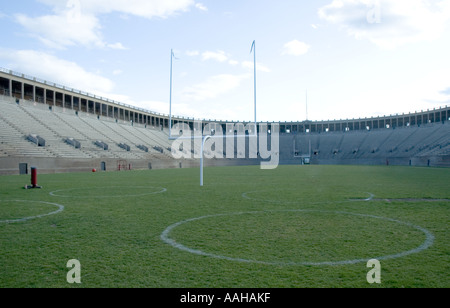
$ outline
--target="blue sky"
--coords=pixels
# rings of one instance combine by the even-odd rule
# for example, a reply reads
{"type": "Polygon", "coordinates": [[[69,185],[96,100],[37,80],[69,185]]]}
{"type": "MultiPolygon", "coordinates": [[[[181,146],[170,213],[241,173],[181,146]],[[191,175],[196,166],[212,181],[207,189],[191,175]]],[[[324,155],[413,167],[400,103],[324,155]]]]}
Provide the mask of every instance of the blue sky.
{"type": "Polygon", "coordinates": [[[0,24],[2,35],[0,46],[0,66],[132,105],[165,114],[169,113],[170,52],[173,48],[176,57],[173,68],[173,113],[182,116],[211,119],[248,121],[253,119],[253,56],[250,52],[252,41],[256,40],[258,121],[326,120],[367,117],[417,111],[450,105],[450,1],[428,0],[282,0],[278,1],[254,0],[25,0],[5,2],[0,9],[0,24]],[[308,97],[308,114],[306,114],[306,92],[308,97]]]}

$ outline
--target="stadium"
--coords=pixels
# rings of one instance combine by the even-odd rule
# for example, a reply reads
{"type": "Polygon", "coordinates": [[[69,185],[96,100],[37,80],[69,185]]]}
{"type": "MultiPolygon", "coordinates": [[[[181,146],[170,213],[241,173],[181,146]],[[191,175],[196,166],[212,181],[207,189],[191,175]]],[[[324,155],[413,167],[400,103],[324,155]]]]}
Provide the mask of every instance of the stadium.
{"type": "Polygon", "coordinates": [[[170,288],[283,288],[318,287],[448,287],[449,244],[448,239],[450,164],[450,108],[446,106],[438,109],[372,118],[344,120],[258,123],[259,151],[255,150],[252,123],[173,117],[141,109],[3,68],[0,72],[0,181],[1,287],[119,287],[170,288]],[[201,143],[191,139],[175,149],[170,136],[172,125],[192,132],[203,131],[232,137],[209,143],[202,153],[201,143]],[[267,171],[260,167],[269,158],[260,148],[270,149],[278,164],[267,171]],[[205,186],[198,187],[199,156],[205,156],[205,186]],[[380,262],[377,282],[371,281],[369,261],[374,259],[380,262]],[[81,268],[74,275],[71,260],[76,260],[81,268]]]}
{"type": "MultiPolygon", "coordinates": [[[[0,75],[2,149],[0,155],[0,174],[28,174],[30,166],[39,166],[40,173],[50,173],[98,170],[105,171],[132,169],[187,168],[198,166],[199,147],[193,146],[190,155],[183,155],[183,159],[174,159],[169,138],[169,116],[129,106],[104,98],[16,72],[2,69],[0,75]]],[[[385,165],[443,167],[450,167],[450,107],[445,106],[439,109],[382,117],[334,121],[265,123],[269,132],[275,124],[279,133],[279,163],[286,165],[312,164],[353,165],[385,165]]],[[[190,129],[204,131],[206,126],[226,135],[230,130],[249,135],[248,124],[232,121],[202,120],[174,117],[171,125],[184,125],[190,129]]],[[[257,165],[261,157],[252,160],[249,154],[249,137],[244,148],[235,146],[233,153],[210,153],[207,164],[211,166],[244,165],[257,165]]],[[[219,149],[227,149],[222,144],[219,149]]]]}

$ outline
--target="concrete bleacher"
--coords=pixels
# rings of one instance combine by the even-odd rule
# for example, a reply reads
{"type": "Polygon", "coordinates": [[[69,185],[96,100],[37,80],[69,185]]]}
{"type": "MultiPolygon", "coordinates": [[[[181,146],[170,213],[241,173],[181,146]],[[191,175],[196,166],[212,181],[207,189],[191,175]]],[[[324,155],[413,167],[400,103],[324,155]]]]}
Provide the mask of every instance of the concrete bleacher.
{"type": "Polygon", "coordinates": [[[0,157],[17,156],[47,157],[55,157],[55,155],[44,148],[38,146],[26,140],[25,136],[18,130],[12,126],[4,119],[0,115],[0,157]]]}
{"type": "Polygon", "coordinates": [[[53,106],[50,109],[48,105],[1,96],[0,101],[0,158],[39,158],[88,160],[93,159],[128,160],[132,161],[145,160],[169,160],[172,155],[168,151],[169,143],[167,134],[161,131],[124,123],[117,123],[111,119],[105,119],[84,113],[53,106]],[[45,140],[45,146],[39,146],[27,140],[28,135],[38,135],[45,140]],[[81,147],[77,149],[64,141],[68,139],[74,139],[80,142],[81,147]],[[96,145],[96,140],[108,145],[108,149],[106,150],[96,145]],[[130,151],[125,150],[118,145],[122,143],[130,144],[130,151]],[[162,153],[153,149],[155,147],[163,149],[162,153]],[[149,151],[143,151],[146,147],[149,151]]]}
{"type": "MultiPolygon", "coordinates": [[[[199,162],[195,159],[175,160],[171,153],[173,141],[169,139],[168,130],[101,116],[55,106],[50,106],[0,95],[0,173],[6,169],[16,172],[18,160],[45,165],[49,171],[55,164],[55,170],[88,170],[90,166],[108,165],[108,170],[116,169],[119,161],[128,161],[139,168],[177,168],[181,166],[195,166],[199,162]],[[26,139],[30,136],[39,136],[45,140],[45,146],[40,146],[26,139]],[[79,142],[81,146],[77,148],[64,141],[71,138],[79,142]],[[125,143],[129,148],[119,146],[125,143]],[[95,145],[105,144],[107,147],[95,145]]],[[[397,164],[450,166],[450,121],[445,121],[411,126],[384,128],[370,130],[338,131],[306,133],[280,133],[280,163],[297,164],[304,156],[311,156],[312,163],[323,164],[379,164],[390,163],[397,164]]],[[[205,149],[205,157],[225,157],[227,139],[222,146],[216,148],[216,156],[209,147],[205,149]]],[[[245,153],[237,153],[243,150],[235,147],[234,158],[249,154],[249,148],[256,148],[257,139],[247,138],[245,153]]],[[[255,162],[246,158],[242,160],[213,159],[211,164],[251,164],[255,162]]],[[[199,158],[201,141],[192,142],[192,157],[199,158]]]]}
{"type": "Polygon", "coordinates": [[[80,117],[80,120],[86,125],[91,128],[91,131],[95,132],[95,140],[88,141],[92,144],[96,140],[100,140],[104,142],[109,145],[109,150],[117,156],[123,159],[140,159],[144,158],[141,154],[136,151],[126,151],[118,145],[121,143],[127,143],[127,138],[123,136],[118,135],[117,132],[109,128],[105,123],[105,121],[96,118],[90,117],[80,117]]]}
{"type": "Polygon", "coordinates": [[[58,108],[54,108],[56,109],[53,115],[59,119],[59,121],[65,125],[67,129],[71,130],[75,133],[72,134],[76,139],[80,141],[84,150],[88,151],[93,157],[100,158],[119,158],[119,155],[116,155],[112,150],[106,151],[102,149],[95,145],[95,141],[101,141],[107,143],[103,140],[104,136],[97,131],[93,129],[78,117],[73,114],[67,114],[62,110],[58,110],[58,108]]]}
{"type": "Polygon", "coordinates": [[[416,158],[426,162],[433,159],[439,161],[441,157],[449,156],[450,150],[450,122],[439,122],[425,125],[367,131],[358,131],[297,134],[282,134],[282,145],[283,159],[288,162],[298,162],[300,156],[310,155],[313,162],[330,164],[335,163],[340,164],[344,163],[357,164],[381,164],[394,161],[404,164],[411,164],[416,158]],[[311,149],[308,148],[311,143],[311,149]]]}
{"type": "Polygon", "coordinates": [[[384,140],[383,144],[380,144],[379,148],[382,153],[394,153],[399,152],[399,148],[404,141],[409,139],[410,138],[415,134],[417,127],[402,127],[404,128],[399,128],[395,130],[391,130],[391,132],[389,136],[384,140]]]}

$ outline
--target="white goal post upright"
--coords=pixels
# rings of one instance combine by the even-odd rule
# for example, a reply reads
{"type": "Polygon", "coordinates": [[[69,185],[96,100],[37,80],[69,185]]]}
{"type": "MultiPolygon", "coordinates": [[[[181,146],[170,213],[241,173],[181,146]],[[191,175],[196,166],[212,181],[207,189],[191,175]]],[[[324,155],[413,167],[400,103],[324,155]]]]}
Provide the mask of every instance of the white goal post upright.
{"type": "MultiPolygon", "coordinates": [[[[213,138],[233,138],[246,137],[244,130],[244,135],[230,136],[227,135],[223,136],[216,137],[212,135],[203,135],[203,131],[201,136],[196,136],[195,134],[191,137],[172,137],[172,99],[173,77],[173,59],[176,58],[174,54],[173,49],[171,49],[170,74],[170,85],[169,118],[169,140],[177,140],[184,139],[189,140],[198,139],[202,139],[201,147],[200,170],[200,186],[203,187],[203,183],[204,155],[204,147],[207,140],[213,138]]],[[[252,44],[250,53],[254,52],[253,53],[254,57],[254,135],[247,135],[250,137],[258,137],[257,118],[256,82],[256,41],[254,40],[252,44]]]]}

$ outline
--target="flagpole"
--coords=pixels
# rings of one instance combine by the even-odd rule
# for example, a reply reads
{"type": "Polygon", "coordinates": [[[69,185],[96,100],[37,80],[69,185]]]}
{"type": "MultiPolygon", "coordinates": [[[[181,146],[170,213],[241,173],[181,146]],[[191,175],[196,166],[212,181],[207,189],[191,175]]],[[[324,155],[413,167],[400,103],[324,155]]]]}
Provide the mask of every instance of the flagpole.
{"type": "Polygon", "coordinates": [[[256,42],[254,39],[253,43],[254,61],[254,112],[255,126],[255,130],[257,130],[256,123],[257,116],[256,111],[256,42]]]}
{"type": "Polygon", "coordinates": [[[170,70],[170,103],[169,120],[169,138],[173,137],[172,136],[171,134],[172,122],[172,79],[173,59],[173,49],[171,49],[171,53],[170,70]]]}
{"type": "Polygon", "coordinates": [[[308,93],[306,89],[306,121],[308,121],[308,93]]]}

